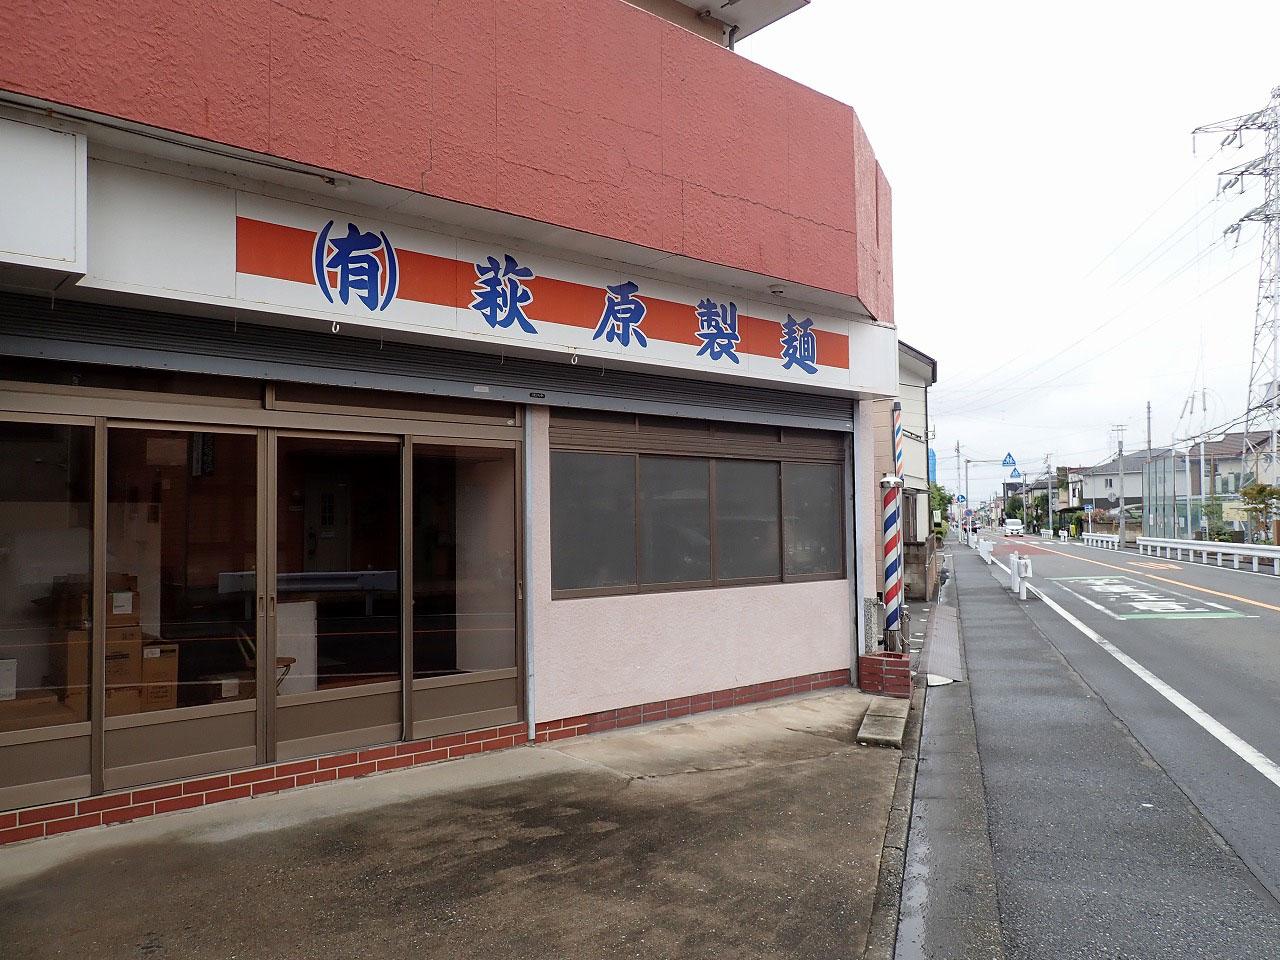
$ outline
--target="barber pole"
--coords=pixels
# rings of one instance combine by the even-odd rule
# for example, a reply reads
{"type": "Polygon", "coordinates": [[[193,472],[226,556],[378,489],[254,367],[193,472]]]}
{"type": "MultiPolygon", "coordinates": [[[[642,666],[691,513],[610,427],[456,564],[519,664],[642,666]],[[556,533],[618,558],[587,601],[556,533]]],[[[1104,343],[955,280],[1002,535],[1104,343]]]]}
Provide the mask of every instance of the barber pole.
{"type": "Polygon", "coordinates": [[[902,592],[902,577],[899,555],[901,536],[898,487],[891,483],[885,485],[883,493],[884,563],[884,599],[886,615],[886,633],[900,631],[900,623],[902,592]]]}
{"type": "Polygon", "coordinates": [[[902,603],[903,599],[901,497],[903,470],[901,404],[895,401],[892,410],[892,434],[896,483],[886,483],[883,495],[884,559],[884,600],[886,611],[886,634],[894,646],[901,648],[900,639],[902,603]]]}
{"type": "Polygon", "coordinates": [[[892,410],[892,423],[895,475],[901,480],[904,476],[901,413],[901,406],[900,402],[895,401],[892,410]]]}

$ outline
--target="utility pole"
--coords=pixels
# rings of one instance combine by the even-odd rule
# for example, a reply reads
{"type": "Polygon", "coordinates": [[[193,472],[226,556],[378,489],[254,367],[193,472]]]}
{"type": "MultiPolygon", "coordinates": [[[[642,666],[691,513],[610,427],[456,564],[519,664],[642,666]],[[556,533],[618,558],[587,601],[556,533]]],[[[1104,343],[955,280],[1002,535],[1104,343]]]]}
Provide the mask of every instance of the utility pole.
{"type": "Polygon", "coordinates": [[[1197,128],[1192,134],[1216,132],[1228,134],[1220,144],[1224,147],[1234,142],[1241,147],[1245,131],[1262,131],[1265,135],[1265,152],[1263,156],[1220,172],[1220,176],[1229,178],[1221,187],[1219,193],[1241,183],[1245,176],[1262,176],[1264,183],[1264,201],[1249,211],[1226,232],[1238,234],[1244,222],[1259,222],[1264,225],[1258,293],[1255,317],[1249,386],[1243,429],[1242,462],[1253,454],[1256,482],[1264,481],[1258,469],[1259,445],[1254,442],[1254,433],[1264,430],[1270,433],[1271,469],[1274,480],[1277,458],[1277,432],[1280,427],[1280,85],[1272,89],[1270,102],[1262,109],[1231,119],[1197,128]]]}
{"type": "Polygon", "coordinates": [[[1146,407],[1146,419],[1147,459],[1149,463],[1152,458],[1151,427],[1151,402],[1147,400],[1146,407]]]}
{"type": "Polygon", "coordinates": [[[1119,476],[1119,499],[1120,503],[1119,522],[1119,546],[1123,549],[1126,542],[1126,526],[1124,480],[1125,471],[1124,466],[1123,435],[1127,426],[1118,423],[1113,428],[1117,435],[1119,476]]]}
{"type": "Polygon", "coordinates": [[[1205,462],[1205,444],[1204,435],[1207,423],[1207,388],[1202,386],[1201,404],[1202,420],[1202,427],[1199,445],[1199,470],[1200,492],[1201,526],[1206,542],[1209,538],[1208,533],[1208,520],[1205,510],[1206,498],[1205,489],[1206,485],[1205,462]]]}
{"type": "MultiPolygon", "coordinates": [[[[1190,462],[1193,445],[1189,443],[1184,459],[1184,465],[1187,489],[1186,502],[1187,536],[1187,540],[1194,540],[1194,533],[1192,527],[1192,498],[1191,469],[1190,462]]],[[[1175,513],[1176,511],[1176,497],[1175,499],[1175,513]]]]}
{"type": "MultiPolygon", "coordinates": [[[[961,476],[961,461],[960,444],[958,440],[955,445],[957,474],[957,496],[964,487],[961,476]]],[[[962,520],[963,514],[961,510],[957,509],[957,515],[956,519],[962,532],[962,520]]],[[[967,503],[967,490],[965,490],[966,501],[967,503]]]]}
{"type": "Polygon", "coordinates": [[[1054,517],[1054,510],[1056,495],[1056,483],[1051,467],[1051,456],[1046,453],[1045,460],[1045,464],[1047,480],[1047,509],[1049,532],[1050,539],[1053,539],[1054,531],[1053,523],[1054,517]]]}

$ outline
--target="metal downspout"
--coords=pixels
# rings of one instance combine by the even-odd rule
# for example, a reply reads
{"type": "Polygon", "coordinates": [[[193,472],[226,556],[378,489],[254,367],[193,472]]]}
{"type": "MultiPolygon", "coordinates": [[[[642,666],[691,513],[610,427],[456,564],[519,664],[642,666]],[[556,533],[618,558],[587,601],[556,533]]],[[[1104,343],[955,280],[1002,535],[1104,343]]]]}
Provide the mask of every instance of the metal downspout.
{"type": "Polygon", "coordinates": [[[865,479],[858,460],[859,442],[861,435],[860,418],[864,401],[860,400],[854,402],[853,430],[846,440],[848,451],[846,458],[846,496],[851,498],[853,510],[846,511],[846,543],[852,543],[853,562],[850,566],[853,575],[849,580],[849,599],[852,622],[850,659],[851,683],[857,685],[858,656],[867,649],[860,589],[864,582],[863,555],[863,532],[866,528],[864,513],[865,479]]]}
{"type": "Polygon", "coordinates": [[[534,603],[535,585],[531,581],[533,562],[534,507],[533,502],[533,440],[532,407],[527,404],[524,408],[523,427],[523,512],[523,606],[524,622],[525,702],[528,737],[531,742],[535,739],[536,731],[534,704],[535,693],[534,688],[534,603]]]}

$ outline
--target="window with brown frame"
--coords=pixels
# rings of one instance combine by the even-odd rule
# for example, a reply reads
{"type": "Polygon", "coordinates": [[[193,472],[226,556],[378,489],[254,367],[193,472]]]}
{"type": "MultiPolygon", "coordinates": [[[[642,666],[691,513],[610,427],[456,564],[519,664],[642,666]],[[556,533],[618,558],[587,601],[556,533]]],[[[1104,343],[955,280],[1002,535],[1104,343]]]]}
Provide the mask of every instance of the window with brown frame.
{"type": "Polygon", "coordinates": [[[551,460],[552,595],[558,598],[815,579],[836,579],[844,576],[843,478],[841,464],[555,450],[551,460]]]}

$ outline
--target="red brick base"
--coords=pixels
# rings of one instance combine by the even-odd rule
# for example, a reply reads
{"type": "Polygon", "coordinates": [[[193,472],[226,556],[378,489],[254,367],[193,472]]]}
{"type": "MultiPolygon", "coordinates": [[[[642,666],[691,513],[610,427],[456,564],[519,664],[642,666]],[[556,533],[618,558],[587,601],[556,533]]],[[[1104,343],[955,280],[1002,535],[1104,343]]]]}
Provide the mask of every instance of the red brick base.
{"type": "Polygon", "coordinates": [[[538,724],[536,742],[547,742],[585,734],[617,729],[639,724],[677,718],[692,714],[757,702],[798,693],[838,686],[847,686],[850,682],[850,670],[843,669],[732,688],[692,696],[659,701],[562,719],[538,724]]]}
{"type": "MultiPolygon", "coordinates": [[[[0,845],[91,827],[121,822],[305,786],[448,760],[477,753],[520,745],[528,742],[528,725],[520,723],[242,770],[14,811],[0,812],[0,845]]],[[[545,742],[771,699],[795,693],[849,684],[848,669],[790,678],[547,722],[538,726],[536,741],[545,742]]]]}
{"type": "Polygon", "coordinates": [[[858,666],[858,686],[866,693],[909,699],[911,695],[911,674],[909,654],[885,651],[877,654],[860,656],[858,666]]]}

